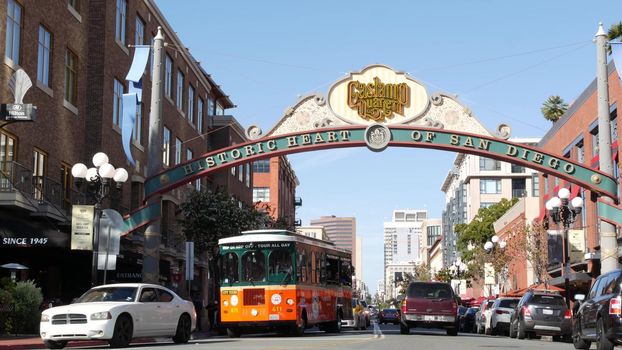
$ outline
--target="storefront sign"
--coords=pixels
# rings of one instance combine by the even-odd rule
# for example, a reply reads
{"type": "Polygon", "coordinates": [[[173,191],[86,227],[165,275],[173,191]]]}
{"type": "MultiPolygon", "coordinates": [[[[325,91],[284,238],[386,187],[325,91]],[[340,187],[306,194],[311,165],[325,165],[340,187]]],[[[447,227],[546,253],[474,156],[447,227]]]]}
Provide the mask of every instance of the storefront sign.
{"type": "Polygon", "coordinates": [[[71,250],[93,250],[93,232],[94,210],[94,206],[84,205],[74,205],[72,208],[72,223],[71,246],[71,250]]]}
{"type": "Polygon", "coordinates": [[[485,285],[492,285],[496,283],[495,272],[493,265],[490,263],[485,263],[484,268],[484,281],[485,285]]]}
{"type": "Polygon", "coordinates": [[[44,246],[48,245],[48,237],[3,237],[1,242],[3,246],[14,246],[25,247],[44,246]]]}
{"type": "Polygon", "coordinates": [[[36,114],[36,108],[31,104],[0,104],[0,120],[9,121],[34,121],[36,114]]]}
{"type": "Polygon", "coordinates": [[[569,252],[569,256],[570,262],[579,262],[584,260],[585,248],[585,236],[583,230],[568,230],[569,252]]]}

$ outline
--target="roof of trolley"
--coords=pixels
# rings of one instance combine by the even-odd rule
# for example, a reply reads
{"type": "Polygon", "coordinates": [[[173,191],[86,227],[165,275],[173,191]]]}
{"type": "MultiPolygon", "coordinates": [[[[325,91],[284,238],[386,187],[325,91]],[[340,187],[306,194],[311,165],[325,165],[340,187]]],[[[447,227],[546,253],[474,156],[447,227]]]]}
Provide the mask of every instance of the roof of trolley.
{"type": "Polygon", "coordinates": [[[331,249],[345,253],[352,253],[349,251],[335,246],[334,243],[298,234],[291,231],[270,229],[263,229],[261,230],[243,231],[241,235],[220,239],[218,242],[219,245],[228,244],[232,244],[268,242],[292,242],[305,243],[331,249]]]}

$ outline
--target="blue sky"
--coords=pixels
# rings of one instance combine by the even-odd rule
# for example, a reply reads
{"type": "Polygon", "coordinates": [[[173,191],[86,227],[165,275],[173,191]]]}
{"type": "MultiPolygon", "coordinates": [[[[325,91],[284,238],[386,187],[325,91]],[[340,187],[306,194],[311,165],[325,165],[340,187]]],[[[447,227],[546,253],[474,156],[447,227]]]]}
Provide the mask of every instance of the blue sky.
{"type": "MultiPolygon", "coordinates": [[[[314,92],[326,94],[330,85],[347,73],[375,63],[382,63],[406,72],[427,86],[428,93],[439,92],[455,94],[490,131],[503,122],[512,125],[512,137],[542,137],[551,125],[540,114],[541,104],[551,95],[559,95],[570,104],[594,78],[596,69],[596,49],[592,41],[600,21],[606,28],[622,20],[622,1],[491,1],[476,0],[466,1],[245,1],[155,0],[159,7],[180,38],[238,107],[228,111],[245,127],[255,124],[267,131],[280,119],[284,111],[302,95],[314,92]]],[[[454,153],[430,150],[390,148],[379,154],[363,148],[313,152],[289,156],[301,183],[296,192],[304,201],[297,213],[304,223],[323,215],[352,216],[357,217],[357,235],[363,238],[363,278],[373,292],[383,274],[383,222],[389,220],[394,209],[405,208],[428,209],[430,217],[440,217],[445,202],[440,187],[455,157],[454,153]]]]}

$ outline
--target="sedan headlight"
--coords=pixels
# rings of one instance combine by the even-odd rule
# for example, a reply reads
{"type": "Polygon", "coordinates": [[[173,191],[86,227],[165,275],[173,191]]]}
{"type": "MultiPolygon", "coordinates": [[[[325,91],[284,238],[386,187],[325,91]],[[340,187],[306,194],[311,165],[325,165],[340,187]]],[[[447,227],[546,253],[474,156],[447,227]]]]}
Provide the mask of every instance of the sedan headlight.
{"type": "Polygon", "coordinates": [[[43,314],[42,313],[40,322],[49,322],[49,315],[43,314]]]}
{"type": "Polygon", "coordinates": [[[110,312],[99,312],[91,314],[90,319],[93,320],[103,320],[112,319],[110,312]]]}

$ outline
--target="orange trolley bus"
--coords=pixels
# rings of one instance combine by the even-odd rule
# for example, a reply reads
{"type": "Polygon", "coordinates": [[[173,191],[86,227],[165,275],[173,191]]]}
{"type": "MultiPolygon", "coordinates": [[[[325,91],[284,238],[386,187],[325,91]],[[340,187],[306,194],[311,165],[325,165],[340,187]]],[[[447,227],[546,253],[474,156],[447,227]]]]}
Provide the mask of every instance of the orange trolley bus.
{"type": "Polygon", "coordinates": [[[282,230],[257,230],[242,232],[242,235],[219,239],[220,263],[220,326],[227,329],[229,337],[238,337],[243,333],[269,330],[302,335],[305,329],[314,326],[328,332],[341,332],[341,320],[351,320],[352,274],[351,253],[337,248],[332,243],[282,230]]]}

